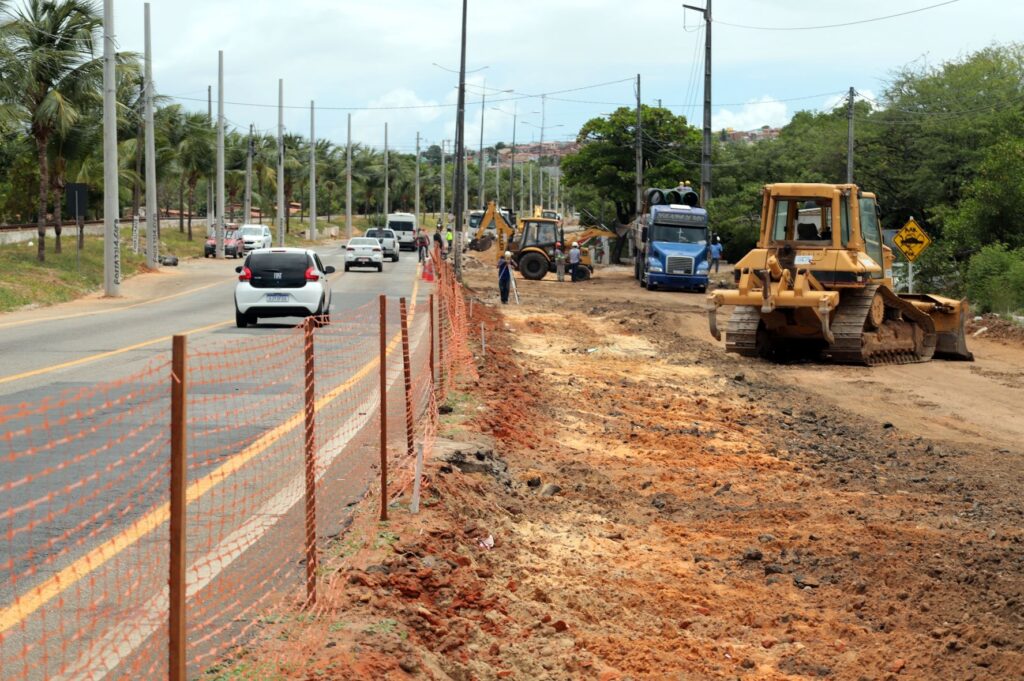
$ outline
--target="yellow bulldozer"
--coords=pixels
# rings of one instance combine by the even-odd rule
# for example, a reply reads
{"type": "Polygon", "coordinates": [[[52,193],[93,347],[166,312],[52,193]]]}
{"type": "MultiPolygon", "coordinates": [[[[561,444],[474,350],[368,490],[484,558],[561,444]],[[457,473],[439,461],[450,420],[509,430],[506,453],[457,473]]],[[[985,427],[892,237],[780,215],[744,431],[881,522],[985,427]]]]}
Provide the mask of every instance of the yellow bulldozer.
{"type": "Polygon", "coordinates": [[[735,267],[737,290],[719,290],[709,296],[707,308],[711,334],[721,340],[716,313],[721,305],[734,306],[726,331],[726,350],[745,356],[778,359],[820,355],[834,362],[871,365],[923,362],[935,358],[974,360],[966,345],[964,327],[969,311],[967,302],[934,295],[896,294],[892,276],[893,252],[884,244],[875,194],[864,192],[855,184],[783,184],[766,185],[763,191],[759,242],[735,267]]]}

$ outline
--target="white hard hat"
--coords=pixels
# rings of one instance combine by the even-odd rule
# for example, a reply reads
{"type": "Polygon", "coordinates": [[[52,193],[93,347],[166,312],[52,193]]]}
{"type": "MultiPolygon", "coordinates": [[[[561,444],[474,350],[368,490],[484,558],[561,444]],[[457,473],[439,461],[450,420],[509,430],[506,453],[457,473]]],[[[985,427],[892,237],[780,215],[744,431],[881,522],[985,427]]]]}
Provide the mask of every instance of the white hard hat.
{"type": "Polygon", "coordinates": [[[509,251],[505,251],[504,256],[506,258],[510,258],[512,257],[512,253],[509,251]]]}
{"type": "Polygon", "coordinates": [[[578,242],[574,241],[572,244],[573,247],[578,247],[578,242]]]}

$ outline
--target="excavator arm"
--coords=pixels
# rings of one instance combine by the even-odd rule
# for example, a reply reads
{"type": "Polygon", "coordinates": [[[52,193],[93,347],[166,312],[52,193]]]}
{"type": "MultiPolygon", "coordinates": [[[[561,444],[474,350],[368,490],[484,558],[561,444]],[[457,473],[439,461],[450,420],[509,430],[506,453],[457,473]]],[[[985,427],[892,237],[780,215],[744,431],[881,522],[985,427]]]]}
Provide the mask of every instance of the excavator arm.
{"type": "Polygon", "coordinates": [[[491,201],[484,215],[481,219],[475,234],[468,245],[471,250],[486,251],[493,245],[495,238],[486,233],[487,229],[494,227],[498,246],[498,258],[502,255],[515,235],[515,229],[507,223],[504,217],[497,208],[495,202],[491,201]]]}

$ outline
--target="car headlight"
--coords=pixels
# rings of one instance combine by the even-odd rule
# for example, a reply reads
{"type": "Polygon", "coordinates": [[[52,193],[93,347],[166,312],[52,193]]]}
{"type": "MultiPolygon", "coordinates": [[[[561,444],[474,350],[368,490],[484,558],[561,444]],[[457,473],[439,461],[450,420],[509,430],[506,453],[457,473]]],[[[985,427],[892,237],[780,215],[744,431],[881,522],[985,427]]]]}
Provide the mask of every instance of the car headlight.
{"type": "Polygon", "coordinates": [[[659,261],[652,260],[648,260],[648,271],[654,273],[662,273],[665,271],[659,261]]]}
{"type": "Polygon", "coordinates": [[[697,272],[707,272],[709,269],[709,263],[705,261],[700,261],[697,267],[697,272]]]}

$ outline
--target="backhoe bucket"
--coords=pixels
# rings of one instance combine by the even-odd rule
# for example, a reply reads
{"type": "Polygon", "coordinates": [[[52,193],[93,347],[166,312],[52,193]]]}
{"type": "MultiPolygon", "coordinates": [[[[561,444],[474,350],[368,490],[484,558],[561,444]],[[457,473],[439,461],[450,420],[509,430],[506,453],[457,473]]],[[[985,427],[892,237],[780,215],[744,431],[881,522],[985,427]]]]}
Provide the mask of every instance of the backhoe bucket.
{"type": "Polygon", "coordinates": [[[949,360],[974,361],[974,355],[967,349],[965,327],[970,312],[967,300],[956,300],[929,294],[900,294],[900,298],[909,301],[917,308],[932,318],[938,335],[935,357],[949,360]]]}
{"type": "Polygon", "coordinates": [[[478,239],[474,238],[469,242],[468,247],[471,250],[483,252],[489,250],[494,241],[494,237],[487,235],[478,239]]]}

